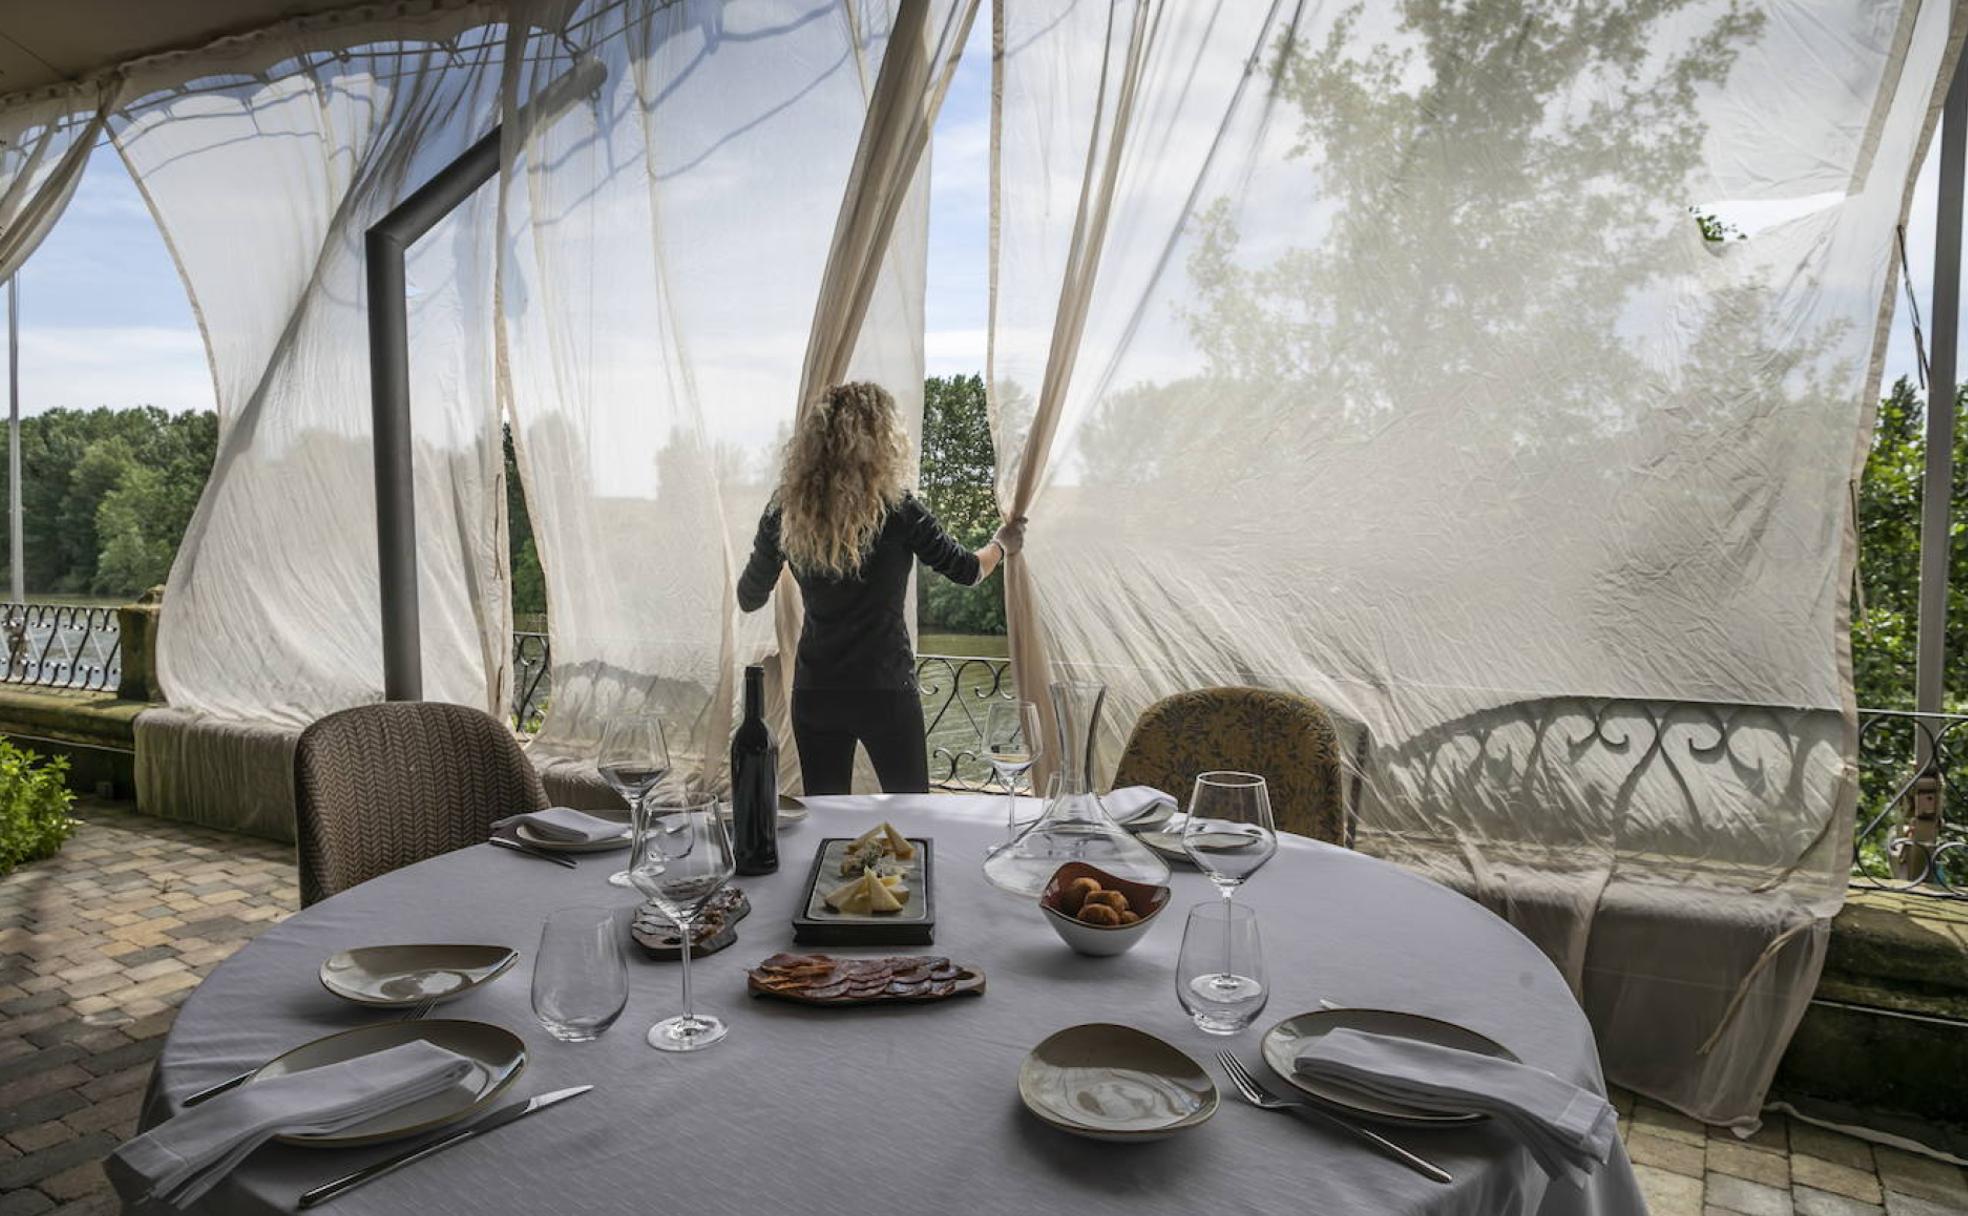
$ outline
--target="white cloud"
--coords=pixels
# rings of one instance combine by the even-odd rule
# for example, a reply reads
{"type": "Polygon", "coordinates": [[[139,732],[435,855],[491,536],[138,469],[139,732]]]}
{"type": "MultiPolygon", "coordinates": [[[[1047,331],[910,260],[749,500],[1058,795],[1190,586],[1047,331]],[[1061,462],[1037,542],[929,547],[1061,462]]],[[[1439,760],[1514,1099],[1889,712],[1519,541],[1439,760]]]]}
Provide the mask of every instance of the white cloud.
{"type": "MultiPolygon", "coordinates": [[[[104,405],[116,408],[153,405],[173,411],[213,408],[213,385],[203,345],[195,329],[135,326],[82,328],[74,327],[36,327],[30,324],[22,327],[20,338],[22,413],[34,414],[58,407],[87,408],[104,405]]],[[[24,305],[23,320],[32,316],[24,305]]]]}
{"type": "Polygon", "coordinates": [[[931,329],[925,335],[925,373],[930,376],[945,376],[963,374],[983,374],[987,336],[984,327],[957,329],[931,329]]]}

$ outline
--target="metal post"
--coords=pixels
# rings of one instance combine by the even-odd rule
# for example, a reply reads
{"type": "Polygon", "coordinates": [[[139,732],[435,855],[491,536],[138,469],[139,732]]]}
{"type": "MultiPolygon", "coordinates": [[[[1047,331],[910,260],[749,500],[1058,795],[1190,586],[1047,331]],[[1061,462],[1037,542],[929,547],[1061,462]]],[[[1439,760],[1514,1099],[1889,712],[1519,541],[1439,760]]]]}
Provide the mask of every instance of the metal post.
{"type": "Polygon", "coordinates": [[[9,422],[9,523],[10,603],[24,604],[24,540],[22,494],[18,323],[19,303],[18,270],[8,279],[9,422]]]}
{"type": "MultiPolygon", "coordinates": [[[[392,700],[419,700],[422,695],[412,422],[410,408],[405,253],[409,247],[499,172],[502,128],[496,126],[368,230],[365,239],[385,698],[392,700]]],[[[585,60],[539,93],[518,115],[521,126],[551,119],[576,100],[597,90],[606,73],[599,61],[585,60]]]]}
{"type": "Polygon", "coordinates": [[[497,173],[500,129],[496,127],[369,230],[365,238],[385,697],[390,700],[421,700],[422,684],[414,482],[413,433],[410,406],[405,254],[408,247],[497,173]]]}
{"type": "Polygon", "coordinates": [[[1945,100],[1939,143],[1940,160],[1932,299],[1932,346],[1925,438],[1926,445],[1921,524],[1916,707],[1921,712],[1941,712],[1943,702],[1952,477],[1964,216],[1964,151],[1968,151],[1968,56],[1962,57],[1945,100]]]}

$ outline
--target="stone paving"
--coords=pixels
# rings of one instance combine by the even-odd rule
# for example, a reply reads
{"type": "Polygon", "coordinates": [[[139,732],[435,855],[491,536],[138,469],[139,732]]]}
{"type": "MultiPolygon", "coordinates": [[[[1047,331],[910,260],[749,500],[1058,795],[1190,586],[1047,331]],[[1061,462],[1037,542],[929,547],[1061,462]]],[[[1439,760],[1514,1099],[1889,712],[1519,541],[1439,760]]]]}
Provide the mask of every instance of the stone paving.
{"type": "Polygon", "coordinates": [[[22,867],[0,881],[0,1216],[108,1214],[118,1210],[98,1162],[133,1130],[149,1070],[181,1001],[215,965],[298,905],[291,851],[284,845],[142,817],[123,805],[82,799],[75,810],[81,825],[55,858],[22,867]]]}
{"type": "MultiPolygon", "coordinates": [[[[125,805],[82,801],[76,811],[82,824],[58,856],[0,878],[0,1216],[108,1214],[117,1210],[97,1162],[132,1131],[148,1072],[180,1001],[212,967],[298,904],[290,853],[284,846],[138,816],[125,805]]],[[[1933,1216],[1968,1213],[1968,1175],[1953,1165],[1873,1145],[1776,1114],[1747,1142],[1625,1093],[1615,1093],[1624,1138],[1654,1216],[1933,1216]]]]}

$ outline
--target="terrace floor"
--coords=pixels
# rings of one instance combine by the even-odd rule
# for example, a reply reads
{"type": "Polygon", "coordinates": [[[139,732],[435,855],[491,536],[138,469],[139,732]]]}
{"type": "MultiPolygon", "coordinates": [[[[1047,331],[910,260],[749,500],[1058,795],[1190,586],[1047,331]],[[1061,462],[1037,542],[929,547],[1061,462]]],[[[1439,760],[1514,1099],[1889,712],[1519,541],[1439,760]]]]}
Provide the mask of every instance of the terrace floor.
{"type": "MultiPolygon", "coordinates": [[[[107,1214],[118,1210],[97,1162],[133,1130],[148,1072],[181,1000],[219,962],[298,905],[290,854],[285,846],[139,816],[128,805],[82,799],[76,813],[81,825],[59,855],[0,879],[0,1216],[107,1214]]],[[[1776,1114],[1747,1142],[1618,1091],[1624,1138],[1655,1216],[1929,1216],[1968,1213],[1968,1174],[1955,1166],[1871,1144],[1776,1114]]]]}

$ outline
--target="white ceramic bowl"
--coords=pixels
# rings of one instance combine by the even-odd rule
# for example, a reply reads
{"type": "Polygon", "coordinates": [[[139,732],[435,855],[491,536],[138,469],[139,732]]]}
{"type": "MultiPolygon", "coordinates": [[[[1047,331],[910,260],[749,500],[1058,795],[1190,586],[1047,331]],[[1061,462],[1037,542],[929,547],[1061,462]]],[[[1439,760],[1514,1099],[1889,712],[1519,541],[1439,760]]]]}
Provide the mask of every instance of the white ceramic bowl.
{"type": "Polygon", "coordinates": [[[1111,956],[1124,953],[1140,940],[1171,900],[1168,886],[1142,883],[1116,877],[1085,862],[1067,862],[1052,876],[1039,900],[1041,911],[1061,939],[1077,953],[1094,956],[1111,956]],[[1147,908],[1136,923],[1120,926],[1102,926],[1089,924],[1062,910],[1058,905],[1063,890],[1077,878],[1092,877],[1105,889],[1123,891],[1134,909],[1147,908]]]}

